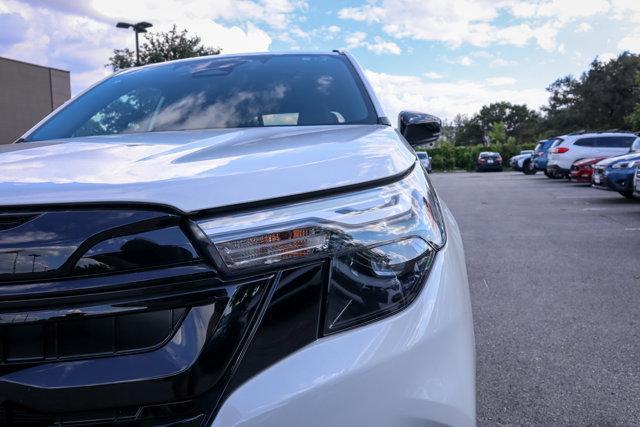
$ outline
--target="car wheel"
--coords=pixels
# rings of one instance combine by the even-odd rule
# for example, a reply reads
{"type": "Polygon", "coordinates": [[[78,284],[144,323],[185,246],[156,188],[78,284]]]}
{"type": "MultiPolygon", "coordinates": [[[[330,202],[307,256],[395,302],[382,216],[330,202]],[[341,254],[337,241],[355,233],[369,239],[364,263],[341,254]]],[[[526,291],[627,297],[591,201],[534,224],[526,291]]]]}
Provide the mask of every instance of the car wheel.
{"type": "Polygon", "coordinates": [[[633,199],[634,197],[632,192],[624,192],[620,191],[619,194],[620,194],[626,198],[629,199],[633,199]]]}
{"type": "Polygon", "coordinates": [[[523,173],[526,175],[533,175],[537,173],[537,169],[536,171],[535,166],[532,161],[526,161],[523,166],[523,173]]]}
{"type": "Polygon", "coordinates": [[[545,176],[549,178],[553,178],[551,174],[547,171],[545,169],[544,174],[545,176]]]}

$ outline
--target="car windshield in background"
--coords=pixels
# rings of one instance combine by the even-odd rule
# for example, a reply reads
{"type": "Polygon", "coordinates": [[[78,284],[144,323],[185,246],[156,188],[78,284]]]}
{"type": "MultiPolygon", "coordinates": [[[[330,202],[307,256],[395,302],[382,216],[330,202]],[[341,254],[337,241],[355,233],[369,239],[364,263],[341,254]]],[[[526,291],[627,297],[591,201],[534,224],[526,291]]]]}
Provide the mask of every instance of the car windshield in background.
{"type": "Polygon", "coordinates": [[[130,70],[109,78],[78,98],[28,136],[26,140],[31,141],[128,133],[224,128],[276,126],[351,124],[375,124],[378,117],[357,73],[343,55],[313,55],[295,54],[291,55],[253,55],[203,58],[130,70]]]}

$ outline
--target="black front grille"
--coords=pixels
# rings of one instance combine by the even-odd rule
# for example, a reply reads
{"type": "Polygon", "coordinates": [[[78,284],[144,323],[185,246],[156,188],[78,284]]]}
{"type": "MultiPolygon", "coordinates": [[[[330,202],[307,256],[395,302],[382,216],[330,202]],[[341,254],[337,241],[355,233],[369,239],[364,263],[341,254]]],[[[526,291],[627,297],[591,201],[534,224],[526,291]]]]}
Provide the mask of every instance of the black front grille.
{"type": "Polygon", "coordinates": [[[5,406],[0,406],[0,427],[43,427],[74,426],[83,426],[87,425],[96,426],[116,425],[129,422],[134,421],[139,408],[126,408],[111,410],[95,411],[61,414],[47,414],[27,409],[18,405],[7,405],[5,406]]]}
{"type": "Polygon", "coordinates": [[[19,324],[27,318],[22,314],[0,316],[8,324],[0,325],[0,365],[7,365],[31,362],[43,362],[122,354],[149,350],[160,345],[170,338],[186,312],[186,308],[180,308],[145,312],[64,320],[19,324]]]}
{"type": "Polygon", "coordinates": [[[80,207],[17,215],[0,214],[6,228],[0,228],[0,427],[131,425],[162,426],[166,425],[195,426],[210,424],[217,409],[231,392],[247,379],[319,337],[322,296],[328,282],[327,261],[316,261],[280,271],[263,272],[254,276],[227,277],[216,270],[207,239],[201,236],[189,218],[176,213],[140,209],[80,207]]]}

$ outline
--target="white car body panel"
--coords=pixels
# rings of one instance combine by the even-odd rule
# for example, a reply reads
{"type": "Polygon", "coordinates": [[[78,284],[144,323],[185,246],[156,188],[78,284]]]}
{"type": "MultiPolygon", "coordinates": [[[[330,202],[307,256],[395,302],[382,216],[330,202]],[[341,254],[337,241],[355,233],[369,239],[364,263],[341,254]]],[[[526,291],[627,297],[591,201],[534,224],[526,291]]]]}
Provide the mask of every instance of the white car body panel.
{"type": "Polygon", "coordinates": [[[11,205],[94,202],[131,202],[169,205],[186,212],[258,201],[369,182],[403,173],[414,164],[416,157],[408,144],[398,143],[398,136],[392,127],[380,125],[335,125],[327,126],[252,128],[130,134],[14,144],[0,147],[0,199],[3,205],[11,205]]]}
{"type": "Polygon", "coordinates": [[[449,211],[445,208],[448,242],[438,255],[424,289],[411,305],[396,315],[355,329],[318,340],[258,374],[231,394],[222,406],[212,426],[217,427],[278,427],[303,424],[307,427],[342,426],[393,427],[434,425],[475,426],[475,354],[473,346],[473,328],[463,248],[458,228],[449,211]]]}
{"type": "Polygon", "coordinates": [[[513,156],[511,159],[510,164],[512,160],[516,163],[519,168],[523,168],[524,162],[526,159],[530,159],[532,158],[532,154],[518,154],[520,155],[513,156]]]}
{"type": "MultiPolygon", "coordinates": [[[[108,203],[141,203],[166,205],[186,213],[258,202],[392,179],[405,173],[417,163],[414,151],[390,125],[336,125],[250,128],[126,134],[23,143],[0,147],[0,205],[14,207],[50,204],[108,203]]],[[[227,396],[213,422],[214,427],[325,426],[411,427],[429,425],[474,426],[476,421],[474,333],[465,260],[461,236],[451,212],[442,204],[448,237],[445,246],[439,250],[423,289],[409,306],[389,317],[318,339],[253,376],[227,396]]],[[[349,56],[372,98],[380,119],[383,115],[381,107],[358,64],[349,56]]]]}
{"type": "Polygon", "coordinates": [[[635,158],[640,157],[640,152],[633,152],[635,153],[630,153],[623,155],[611,157],[602,160],[596,163],[596,165],[601,166],[607,166],[611,165],[611,164],[619,161],[635,159],[635,158]]]}
{"type": "Polygon", "coordinates": [[[582,159],[596,157],[606,157],[619,156],[629,152],[629,148],[621,147],[609,148],[597,147],[587,147],[579,146],[574,144],[578,139],[594,136],[602,137],[615,136],[631,136],[623,133],[600,133],[596,134],[583,134],[562,136],[563,142],[556,147],[565,147],[570,149],[567,152],[558,154],[549,151],[548,156],[548,162],[547,167],[552,166],[557,166],[562,169],[569,170],[575,161],[582,159]]]}

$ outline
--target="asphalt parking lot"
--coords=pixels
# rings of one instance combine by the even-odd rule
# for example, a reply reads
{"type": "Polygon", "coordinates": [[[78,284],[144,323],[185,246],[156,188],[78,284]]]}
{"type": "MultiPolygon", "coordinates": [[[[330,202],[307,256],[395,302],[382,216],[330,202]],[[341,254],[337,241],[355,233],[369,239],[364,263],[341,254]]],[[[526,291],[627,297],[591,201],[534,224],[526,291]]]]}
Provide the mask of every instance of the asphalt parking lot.
{"type": "Polygon", "coordinates": [[[477,412],[479,425],[640,425],[640,201],[628,200],[619,195],[560,180],[550,180],[540,173],[527,177],[520,172],[432,174],[432,179],[441,197],[457,217],[465,245],[475,324],[477,357],[477,412]]]}

